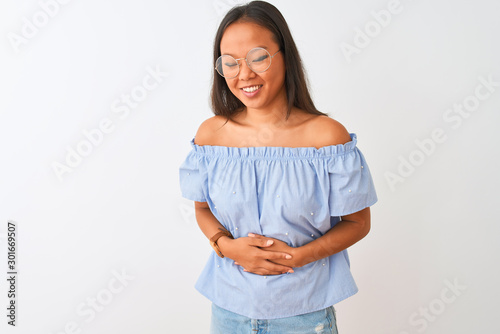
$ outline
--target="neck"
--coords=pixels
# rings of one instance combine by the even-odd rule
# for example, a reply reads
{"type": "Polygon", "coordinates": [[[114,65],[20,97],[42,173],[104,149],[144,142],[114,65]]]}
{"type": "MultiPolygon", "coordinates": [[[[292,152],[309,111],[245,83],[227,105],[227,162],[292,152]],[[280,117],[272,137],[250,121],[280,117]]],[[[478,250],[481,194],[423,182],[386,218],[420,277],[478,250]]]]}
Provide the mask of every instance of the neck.
{"type": "MultiPolygon", "coordinates": [[[[287,103],[285,95],[283,94],[281,99],[275,99],[274,103],[263,108],[259,108],[245,107],[240,114],[239,118],[241,123],[245,125],[257,128],[281,128],[285,126],[289,123],[290,119],[286,120],[287,110],[287,103]]],[[[292,111],[296,108],[292,108],[292,111]]]]}
{"type": "Polygon", "coordinates": [[[266,127],[281,127],[286,124],[287,120],[285,119],[287,113],[286,106],[281,108],[265,109],[266,110],[260,109],[246,108],[242,111],[241,118],[244,123],[251,126],[259,128],[266,127]]]}

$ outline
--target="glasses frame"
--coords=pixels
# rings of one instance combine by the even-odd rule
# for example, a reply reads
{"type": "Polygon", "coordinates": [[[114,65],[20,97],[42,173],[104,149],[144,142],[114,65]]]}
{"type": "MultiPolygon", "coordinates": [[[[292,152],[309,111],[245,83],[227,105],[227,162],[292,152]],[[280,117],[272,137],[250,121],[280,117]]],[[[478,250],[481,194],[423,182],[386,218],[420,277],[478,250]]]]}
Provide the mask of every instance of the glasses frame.
{"type": "Polygon", "coordinates": [[[268,70],[272,63],[273,58],[277,53],[281,51],[281,49],[280,49],[275,53],[272,56],[270,53],[267,49],[261,47],[257,47],[248,51],[248,52],[245,58],[240,58],[236,59],[233,57],[229,55],[220,55],[216,61],[216,65],[219,61],[224,56],[233,58],[238,66],[238,70],[236,74],[234,76],[230,77],[225,76],[219,72],[217,66],[215,66],[215,68],[218,74],[225,78],[230,79],[237,77],[239,75],[241,67],[240,63],[237,61],[241,60],[245,60],[246,63],[250,70],[251,70],[256,73],[262,73],[268,70]],[[261,49],[267,52],[267,53],[270,57],[270,61],[269,66],[265,69],[261,71],[257,71],[253,70],[251,66],[250,66],[247,58],[251,51],[261,49]]]}

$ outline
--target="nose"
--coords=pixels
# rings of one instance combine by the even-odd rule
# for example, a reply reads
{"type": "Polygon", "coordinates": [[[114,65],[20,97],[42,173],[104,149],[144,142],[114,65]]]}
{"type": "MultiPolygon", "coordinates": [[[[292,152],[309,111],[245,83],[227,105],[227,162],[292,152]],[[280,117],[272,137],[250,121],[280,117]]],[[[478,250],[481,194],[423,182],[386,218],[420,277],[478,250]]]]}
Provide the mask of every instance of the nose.
{"type": "Polygon", "coordinates": [[[247,80],[252,78],[255,77],[256,73],[252,71],[249,67],[247,63],[243,58],[241,61],[240,59],[240,71],[238,76],[240,80],[247,80]]]}

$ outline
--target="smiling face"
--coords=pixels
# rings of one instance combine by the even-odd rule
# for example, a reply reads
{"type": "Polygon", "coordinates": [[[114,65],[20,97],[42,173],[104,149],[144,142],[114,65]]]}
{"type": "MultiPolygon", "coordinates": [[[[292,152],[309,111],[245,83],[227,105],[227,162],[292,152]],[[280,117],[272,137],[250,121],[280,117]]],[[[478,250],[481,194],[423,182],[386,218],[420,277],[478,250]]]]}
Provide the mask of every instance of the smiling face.
{"type": "MultiPolygon", "coordinates": [[[[225,78],[227,84],[231,92],[249,109],[258,109],[266,111],[277,110],[286,107],[286,94],[284,81],[285,77],[285,66],[282,50],[272,58],[271,65],[265,72],[259,73],[253,72],[248,66],[244,59],[239,60],[240,68],[239,74],[234,78],[229,79],[225,78]]],[[[279,49],[279,45],[273,40],[271,31],[261,26],[251,22],[235,22],[228,26],[224,33],[220,44],[221,54],[231,55],[235,59],[242,58],[246,58],[248,52],[255,47],[263,47],[273,56],[279,49]]]]}

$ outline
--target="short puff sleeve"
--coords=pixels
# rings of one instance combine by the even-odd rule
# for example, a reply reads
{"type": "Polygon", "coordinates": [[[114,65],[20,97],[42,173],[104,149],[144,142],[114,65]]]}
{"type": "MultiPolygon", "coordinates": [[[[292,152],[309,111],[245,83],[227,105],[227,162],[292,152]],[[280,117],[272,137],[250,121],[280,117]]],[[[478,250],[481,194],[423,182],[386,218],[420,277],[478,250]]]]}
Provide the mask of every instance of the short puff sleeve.
{"type": "Polygon", "coordinates": [[[330,158],[327,162],[330,189],[328,202],[331,216],[341,216],[351,214],[359,211],[376,203],[378,199],[371,174],[367,163],[363,154],[356,145],[356,135],[354,134],[351,142],[336,147],[339,151],[330,158]]]}
{"type": "Polygon", "coordinates": [[[206,202],[206,180],[205,173],[200,169],[201,157],[194,148],[188,153],[186,158],[179,168],[179,177],[181,192],[182,196],[190,200],[201,202],[206,202]]]}

